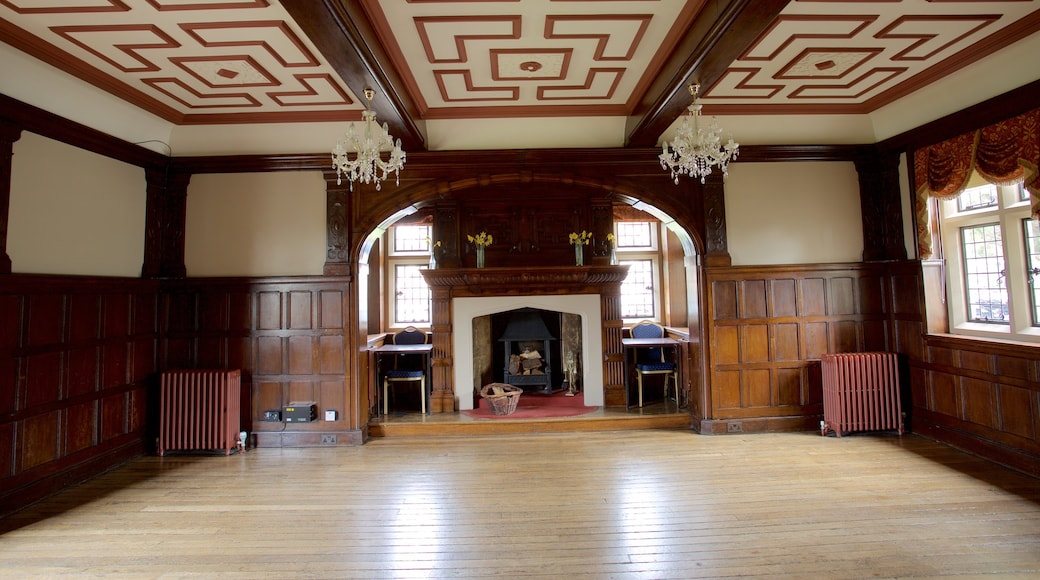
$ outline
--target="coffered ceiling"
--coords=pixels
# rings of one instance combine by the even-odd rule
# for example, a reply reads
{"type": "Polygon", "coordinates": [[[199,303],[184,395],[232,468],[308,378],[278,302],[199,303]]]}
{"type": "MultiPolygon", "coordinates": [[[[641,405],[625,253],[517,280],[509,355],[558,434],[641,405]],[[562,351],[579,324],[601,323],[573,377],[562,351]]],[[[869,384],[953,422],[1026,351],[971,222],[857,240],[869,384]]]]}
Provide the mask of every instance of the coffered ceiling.
{"type": "MultiPolygon", "coordinates": [[[[691,101],[687,85],[699,81],[707,112],[745,132],[737,140],[755,142],[754,128],[785,116],[802,119],[862,119],[969,66],[977,66],[1019,43],[1031,42],[1040,26],[1040,2],[1021,0],[718,0],[0,0],[0,38],[10,47],[163,120],[174,135],[228,135],[261,125],[271,135],[281,126],[287,132],[360,119],[366,86],[377,90],[372,107],[409,149],[546,147],[571,146],[655,146],[691,101]],[[481,135],[469,144],[458,135],[481,135]]],[[[1027,81],[1040,77],[1040,65],[1021,62],[1027,81]]],[[[327,149],[326,137],[319,132],[314,151],[327,149]]],[[[17,72],[4,58],[0,71],[17,72]]]]}

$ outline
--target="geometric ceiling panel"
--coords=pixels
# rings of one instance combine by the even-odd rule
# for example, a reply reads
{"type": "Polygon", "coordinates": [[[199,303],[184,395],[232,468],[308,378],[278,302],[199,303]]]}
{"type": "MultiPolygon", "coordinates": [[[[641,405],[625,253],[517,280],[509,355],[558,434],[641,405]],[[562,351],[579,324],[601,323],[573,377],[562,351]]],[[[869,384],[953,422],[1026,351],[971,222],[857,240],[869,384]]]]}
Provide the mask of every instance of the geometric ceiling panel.
{"type": "Polygon", "coordinates": [[[363,106],[279,3],[268,0],[58,0],[47,2],[24,0],[0,0],[0,31],[13,39],[11,43],[63,70],[106,89],[166,119],[183,124],[238,122],[246,121],[342,120],[358,118],[363,106]]]}
{"type": "Polygon", "coordinates": [[[647,0],[640,2],[537,1],[517,2],[488,0],[440,1],[361,0],[378,36],[425,119],[512,116],[538,116],[629,115],[655,77],[681,35],[704,5],[703,0],[689,1],[647,0]]]}
{"type": "Polygon", "coordinates": [[[789,3],[777,19],[735,60],[713,85],[701,91],[706,110],[714,114],[769,114],[818,112],[866,114],[1022,37],[1040,29],[1040,11],[1036,2],[1012,0],[970,1],[947,0],[915,1],[849,1],[797,1],[789,3]]]}
{"type": "MultiPolygon", "coordinates": [[[[175,124],[233,124],[357,120],[366,106],[364,88],[375,88],[374,110],[412,150],[461,143],[432,133],[471,132],[474,123],[451,121],[477,119],[508,148],[513,128],[522,127],[519,143],[529,147],[529,135],[554,133],[565,138],[604,117],[603,146],[648,146],[660,140],[690,103],[686,85],[698,82],[706,115],[868,114],[1012,45],[1040,33],[1040,0],[488,0],[0,0],[0,41],[175,124]]],[[[0,65],[0,74],[10,85],[11,74],[25,69],[24,60],[0,65]]],[[[1022,69],[1038,69],[1031,60],[1022,69]]]]}

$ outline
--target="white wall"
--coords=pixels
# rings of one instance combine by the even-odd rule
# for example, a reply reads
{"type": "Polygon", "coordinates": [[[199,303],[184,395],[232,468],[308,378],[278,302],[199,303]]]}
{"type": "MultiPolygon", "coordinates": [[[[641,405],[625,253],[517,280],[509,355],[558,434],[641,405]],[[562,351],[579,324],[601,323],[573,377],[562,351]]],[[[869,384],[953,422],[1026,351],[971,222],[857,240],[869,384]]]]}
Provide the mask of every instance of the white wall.
{"type": "Polygon", "coordinates": [[[143,263],[146,196],[146,183],[143,169],[86,151],[28,132],[23,132],[13,149],[8,242],[8,252],[12,260],[12,272],[33,273],[138,277],[143,263]]]}
{"type": "Polygon", "coordinates": [[[185,264],[188,276],[277,276],[322,274],[326,253],[326,202],[325,183],[321,172],[273,172],[240,174],[202,174],[193,176],[188,188],[185,240],[185,264]]]}
{"type": "Polygon", "coordinates": [[[862,260],[863,244],[858,178],[852,162],[785,162],[781,163],[736,163],[730,166],[725,191],[728,248],[734,265],[761,265],[854,262],[862,260]]]}

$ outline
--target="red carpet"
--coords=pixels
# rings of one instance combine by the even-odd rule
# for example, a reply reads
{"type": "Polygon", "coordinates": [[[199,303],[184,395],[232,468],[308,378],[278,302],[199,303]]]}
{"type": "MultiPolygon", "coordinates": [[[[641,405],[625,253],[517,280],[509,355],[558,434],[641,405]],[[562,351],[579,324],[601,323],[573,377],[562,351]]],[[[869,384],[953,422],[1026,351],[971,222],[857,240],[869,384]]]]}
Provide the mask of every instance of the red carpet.
{"type": "Polygon", "coordinates": [[[600,407],[585,407],[583,393],[577,393],[572,397],[565,396],[564,391],[551,395],[525,393],[520,396],[516,410],[508,415],[494,415],[486,406],[483,400],[478,401],[480,405],[477,409],[461,411],[472,418],[486,419],[513,419],[536,418],[549,418],[579,416],[594,411],[600,407]]]}

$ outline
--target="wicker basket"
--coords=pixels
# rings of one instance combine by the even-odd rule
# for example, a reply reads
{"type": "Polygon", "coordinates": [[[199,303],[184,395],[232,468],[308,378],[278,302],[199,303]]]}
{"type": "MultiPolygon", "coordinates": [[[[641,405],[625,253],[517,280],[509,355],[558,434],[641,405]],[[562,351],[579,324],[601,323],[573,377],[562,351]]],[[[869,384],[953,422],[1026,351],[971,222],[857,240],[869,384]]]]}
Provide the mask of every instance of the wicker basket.
{"type": "Polygon", "coordinates": [[[516,409],[521,394],[524,391],[519,387],[503,383],[492,383],[484,386],[481,390],[480,394],[494,415],[507,415],[513,413],[516,409]]]}

